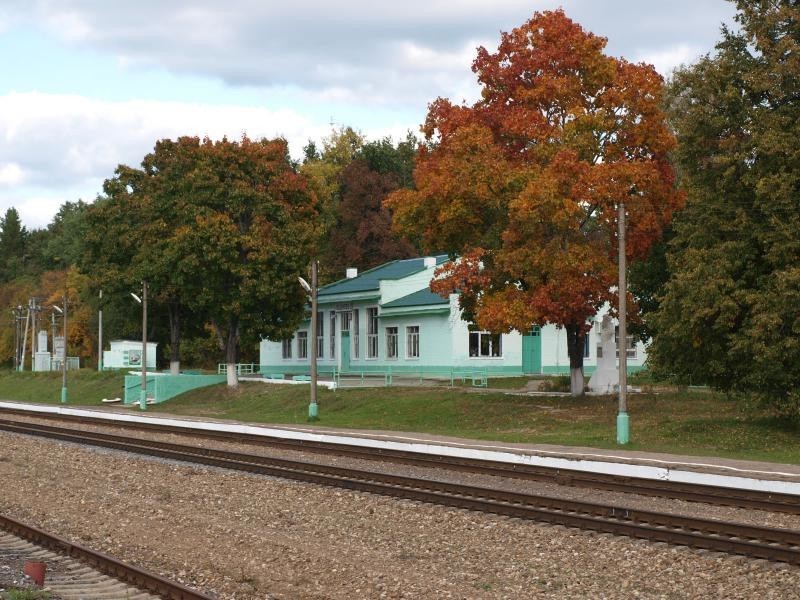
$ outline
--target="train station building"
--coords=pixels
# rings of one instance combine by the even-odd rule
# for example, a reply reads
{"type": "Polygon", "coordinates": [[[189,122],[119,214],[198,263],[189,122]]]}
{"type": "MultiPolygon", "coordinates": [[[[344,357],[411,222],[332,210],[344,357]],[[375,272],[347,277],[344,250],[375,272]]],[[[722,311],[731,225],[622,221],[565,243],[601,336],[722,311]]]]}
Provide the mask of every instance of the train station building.
{"type": "MultiPolygon", "coordinates": [[[[461,372],[478,369],[490,376],[533,374],[569,374],[569,363],[565,331],[553,325],[535,327],[524,333],[493,334],[476,328],[462,318],[457,293],[444,298],[430,291],[429,286],[436,267],[449,259],[446,255],[392,261],[359,274],[355,269],[348,269],[344,279],[321,287],[318,294],[317,339],[311,340],[310,318],[305,321],[290,339],[279,342],[263,340],[260,345],[260,373],[308,373],[311,352],[316,352],[320,372],[359,373],[393,373],[445,378],[455,370],[461,372]]],[[[589,375],[596,366],[602,310],[593,322],[584,347],[584,371],[589,375]]],[[[646,359],[646,346],[631,337],[628,341],[628,364],[631,371],[641,369],[646,359]]]]}

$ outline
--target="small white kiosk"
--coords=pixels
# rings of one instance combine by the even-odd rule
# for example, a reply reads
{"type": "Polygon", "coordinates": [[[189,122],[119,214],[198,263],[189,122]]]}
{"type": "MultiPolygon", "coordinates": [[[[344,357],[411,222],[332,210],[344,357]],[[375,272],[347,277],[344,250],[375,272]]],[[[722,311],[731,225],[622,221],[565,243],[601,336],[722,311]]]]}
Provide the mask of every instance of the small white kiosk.
{"type": "MultiPolygon", "coordinates": [[[[110,342],[110,350],[103,351],[103,369],[123,369],[134,368],[141,369],[142,363],[142,345],[141,341],[122,340],[115,340],[110,342]]],[[[147,342],[146,364],[146,368],[152,370],[156,370],[156,361],[157,343],[153,342],[147,342]]]]}

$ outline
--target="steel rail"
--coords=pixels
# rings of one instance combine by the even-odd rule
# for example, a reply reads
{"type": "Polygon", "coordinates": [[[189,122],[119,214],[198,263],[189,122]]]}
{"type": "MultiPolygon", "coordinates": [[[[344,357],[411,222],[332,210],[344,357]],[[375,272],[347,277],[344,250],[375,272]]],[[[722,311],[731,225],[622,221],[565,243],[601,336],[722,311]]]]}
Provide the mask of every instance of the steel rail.
{"type": "Polygon", "coordinates": [[[87,431],[73,432],[67,429],[34,424],[16,425],[0,423],[2,429],[165,458],[202,464],[384,495],[597,531],[795,564],[800,564],[800,531],[751,526],[738,523],[702,519],[536,495],[351,469],[170,443],[87,431]]]}
{"type": "Polygon", "coordinates": [[[180,428],[159,424],[130,423],[101,418],[89,418],[67,415],[42,415],[14,409],[0,409],[0,411],[35,417],[112,426],[178,435],[184,435],[233,443],[244,443],[375,461],[387,461],[410,465],[495,476],[547,482],[569,486],[659,497],[724,506],[800,515],[800,496],[789,494],[632,477],[590,472],[577,470],[464,458],[399,450],[374,448],[355,445],[281,438],[270,436],[213,431],[197,428],[180,428]]]}
{"type": "Polygon", "coordinates": [[[104,553],[100,552],[3,515],[0,515],[0,528],[19,537],[60,554],[73,558],[109,576],[146,591],[170,600],[213,600],[214,597],[207,595],[143,569],[126,563],[104,553]]]}

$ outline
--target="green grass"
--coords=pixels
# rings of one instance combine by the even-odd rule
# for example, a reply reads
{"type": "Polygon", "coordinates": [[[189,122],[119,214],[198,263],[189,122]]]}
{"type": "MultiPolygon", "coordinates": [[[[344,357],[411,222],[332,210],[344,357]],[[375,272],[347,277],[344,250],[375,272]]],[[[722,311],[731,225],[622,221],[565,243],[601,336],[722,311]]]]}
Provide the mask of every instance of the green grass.
{"type": "Polygon", "coordinates": [[[48,591],[40,590],[16,588],[12,588],[4,592],[0,593],[0,597],[3,600],[48,600],[52,597],[48,591]]]}
{"type": "MultiPolygon", "coordinates": [[[[62,376],[60,372],[16,372],[8,370],[0,372],[0,399],[51,404],[60,404],[62,383],[62,376]]],[[[99,372],[87,369],[76,371],[68,371],[67,378],[68,400],[70,404],[91,405],[100,405],[102,398],[123,397],[123,372],[99,372]]]]}
{"type": "MultiPolygon", "coordinates": [[[[617,448],[615,427],[618,401],[612,396],[578,398],[512,395],[499,391],[480,393],[468,386],[453,388],[398,387],[341,389],[335,392],[319,388],[319,425],[333,428],[376,429],[428,433],[486,440],[610,448],[617,448]]],[[[710,391],[692,389],[682,392],[631,394],[628,399],[632,442],[626,449],[704,456],[714,456],[800,464],[800,433],[757,407],[710,391]]],[[[191,391],[159,405],[148,407],[149,412],[238,420],[255,423],[307,424],[309,387],[242,382],[237,390],[230,390],[223,384],[191,391]]],[[[0,398],[58,404],[60,396],[60,378],[55,374],[5,373],[0,376],[0,398]]],[[[70,405],[99,405],[101,398],[121,395],[123,373],[100,373],[85,371],[70,374],[70,405]]],[[[516,378],[506,383],[523,386],[526,379],[516,378]]]]}

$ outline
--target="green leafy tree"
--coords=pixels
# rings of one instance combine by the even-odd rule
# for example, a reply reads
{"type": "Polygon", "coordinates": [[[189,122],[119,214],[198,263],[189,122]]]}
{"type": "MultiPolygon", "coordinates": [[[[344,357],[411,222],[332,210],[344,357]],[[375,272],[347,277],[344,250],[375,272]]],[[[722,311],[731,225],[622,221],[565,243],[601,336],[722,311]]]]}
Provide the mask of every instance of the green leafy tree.
{"type": "Polygon", "coordinates": [[[628,271],[628,287],[641,313],[641,318],[632,320],[628,325],[628,332],[647,344],[655,335],[654,323],[649,318],[659,309],[660,297],[670,276],[667,261],[667,250],[669,242],[673,237],[671,224],[665,229],[663,239],[653,244],[646,258],[631,265],[628,271]]]}
{"type": "Polygon", "coordinates": [[[212,326],[228,366],[228,384],[233,387],[238,383],[236,369],[240,343],[255,344],[261,336],[276,340],[283,339],[294,331],[304,314],[305,296],[296,279],[308,264],[313,244],[320,234],[317,200],[306,179],[292,169],[285,140],[251,140],[244,136],[240,141],[202,141],[192,162],[181,178],[182,191],[193,214],[192,220],[174,230],[163,249],[165,263],[170,265],[173,281],[193,310],[212,326]]]}
{"type": "Polygon", "coordinates": [[[676,73],[669,92],[670,115],[680,141],[676,156],[689,202],[675,224],[675,236],[668,255],[671,276],[654,319],[657,334],[651,349],[651,363],[660,374],[712,385],[716,388],[753,394],[775,406],[779,412],[800,421],[800,313],[796,310],[800,287],[800,137],[800,7],[792,1],[739,0],[737,17],[740,32],[723,31],[715,53],[676,73]]]}
{"type": "Polygon", "coordinates": [[[42,270],[49,270],[57,268],[59,264],[78,265],[82,256],[86,231],[85,213],[89,205],[80,199],[75,202],[66,202],[61,206],[51,222],[47,227],[40,246],[38,260],[42,270]]]}
{"type": "Polygon", "coordinates": [[[91,208],[88,215],[83,270],[91,274],[95,290],[103,288],[106,301],[105,306],[111,317],[123,317],[123,322],[115,323],[125,331],[136,331],[135,307],[130,301],[128,292],[138,289],[141,281],[147,281],[152,319],[148,338],[164,343],[161,347],[169,347],[170,370],[175,373],[179,372],[181,342],[184,335],[202,333],[203,321],[191,314],[189,305],[173,277],[174,266],[167,259],[174,230],[191,222],[196,214],[187,177],[199,159],[201,141],[195,137],[183,137],[176,141],[164,139],[157,142],[153,151],[145,156],[140,169],[119,165],[114,176],[104,182],[104,195],[91,208]],[[166,315],[168,338],[161,337],[161,315],[166,315]]]}
{"type": "MultiPolygon", "coordinates": [[[[105,330],[115,336],[134,338],[141,335],[141,309],[131,300],[130,293],[139,291],[144,275],[139,264],[140,249],[153,241],[146,237],[145,224],[149,210],[145,186],[146,176],[142,170],[120,164],[115,171],[115,175],[104,182],[103,193],[88,209],[85,216],[86,224],[83,253],[80,262],[80,270],[88,276],[90,290],[85,299],[97,308],[103,308],[105,330]],[[103,303],[99,298],[99,290],[103,290],[103,303]]],[[[148,339],[154,340],[157,336],[152,326],[158,319],[150,317],[148,339]]],[[[161,311],[154,305],[150,313],[155,316],[161,311]]]]}
{"type": "Polygon", "coordinates": [[[366,162],[370,170],[382,174],[391,174],[396,180],[397,188],[412,188],[414,184],[413,177],[414,162],[416,157],[416,150],[419,140],[409,131],[404,140],[395,145],[390,137],[375,141],[365,143],[357,156],[366,162]]]}
{"type": "Polygon", "coordinates": [[[304,148],[305,160],[300,168],[300,173],[308,179],[311,189],[318,199],[321,222],[320,241],[317,248],[317,257],[321,259],[319,278],[321,283],[340,278],[340,267],[338,259],[331,265],[330,256],[337,257],[337,249],[331,242],[329,232],[335,227],[339,214],[342,199],[340,178],[343,171],[359,154],[365,141],[362,135],[350,127],[341,127],[332,131],[329,137],[322,140],[322,151],[317,150],[315,143],[311,142],[304,148]]]}

